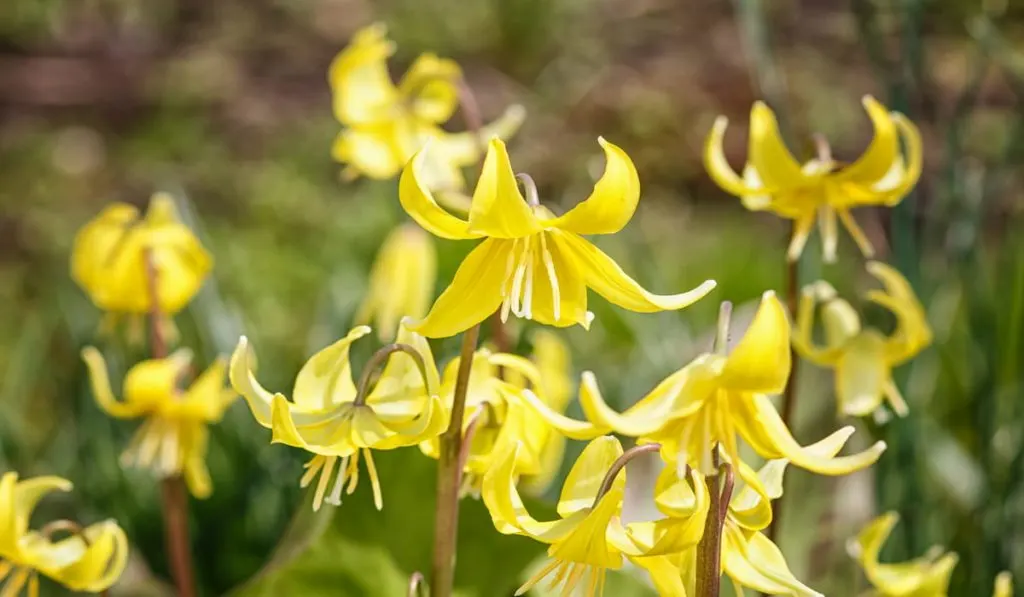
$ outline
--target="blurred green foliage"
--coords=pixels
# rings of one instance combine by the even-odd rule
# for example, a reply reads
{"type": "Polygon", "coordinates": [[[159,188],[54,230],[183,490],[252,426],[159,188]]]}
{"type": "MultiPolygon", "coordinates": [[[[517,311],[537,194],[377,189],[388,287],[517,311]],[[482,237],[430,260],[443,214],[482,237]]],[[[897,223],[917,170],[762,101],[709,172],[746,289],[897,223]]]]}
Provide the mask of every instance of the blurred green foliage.
{"type": "MultiPolygon", "coordinates": [[[[241,332],[253,338],[267,387],[285,391],[307,355],[347,331],[377,245],[401,215],[393,182],[341,184],[328,152],[335,131],[324,74],[331,58],[356,28],[377,18],[386,21],[399,45],[396,70],[427,49],[461,61],[488,116],[513,100],[527,105],[530,119],[511,146],[516,167],[534,174],[544,201],[566,207],[585,197],[590,186],[599,133],[623,146],[636,161],[646,190],[637,217],[623,235],[597,241],[640,280],[659,293],[689,287],[710,276],[721,284],[713,297],[682,313],[631,315],[594,299],[595,328],[567,331],[577,371],[598,370],[604,395],[624,407],[709,344],[717,300],[751,301],[767,288],[783,292],[785,224],[744,210],[711,185],[698,161],[701,142],[715,113],[735,121],[727,149],[737,162],[750,101],[764,96],[778,109],[794,147],[808,148],[811,131],[826,132],[839,156],[855,156],[869,135],[857,99],[869,92],[920,122],[927,142],[926,171],[918,191],[893,213],[858,213],[885,258],[905,271],[921,295],[936,329],[936,345],[898,373],[913,412],[908,419],[861,430],[887,439],[891,450],[871,475],[836,481],[792,471],[781,543],[795,571],[825,593],[848,594],[854,573],[842,544],[873,511],[896,508],[905,517],[885,555],[906,559],[939,542],[961,554],[951,595],[987,595],[995,572],[1008,567],[1024,579],[1024,383],[1024,241],[1021,237],[1024,74],[1024,7],[1000,0],[815,3],[534,0],[455,2],[320,0],[157,0],[142,4],[120,0],[11,0],[0,4],[0,302],[0,469],[65,475],[77,484],[73,495],[47,500],[40,517],[60,513],[89,521],[115,515],[132,536],[136,556],[120,595],[160,594],[165,573],[158,493],[148,474],[122,470],[116,460],[134,426],[107,418],[94,406],[78,355],[79,347],[99,341],[121,370],[142,355],[141,346],[95,336],[99,316],[67,276],[67,253],[76,229],[111,199],[141,204],[156,188],[173,192],[217,260],[212,280],[177,323],[202,363],[230,350],[241,332]]],[[[312,515],[297,486],[303,454],[275,445],[239,403],[213,433],[209,461],[216,493],[191,507],[196,561],[204,595],[395,595],[429,562],[434,464],[412,448],[380,458],[386,510],[376,513],[364,486],[339,509],[312,515]]],[[[465,501],[457,583],[463,595],[509,595],[543,546],[495,533],[480,502],[465,501]]],[[[803,367],[797,437],[816,440],[835,427],[829,375],[803,367]]],[[[855,251],[846,243],[840,266],[802,265],[804,282],[822,274],[848,295],[864,285],[855,251]]],[[[439,285],[450,279],[468,244],[442,243],[439,285]]],[[[448,359],[457,345],[438,342],[437,353],[448,359]]],[[[527,325],[512,328],[525,349],[527,325]]]]}

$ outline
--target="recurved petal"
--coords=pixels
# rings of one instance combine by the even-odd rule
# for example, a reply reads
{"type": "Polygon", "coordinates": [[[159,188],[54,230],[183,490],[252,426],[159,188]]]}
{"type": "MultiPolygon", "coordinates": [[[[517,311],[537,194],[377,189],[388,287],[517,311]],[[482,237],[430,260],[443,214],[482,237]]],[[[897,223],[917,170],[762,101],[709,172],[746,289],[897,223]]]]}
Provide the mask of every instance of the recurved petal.
{"type": "Polygon", "coordinates": [[[750,161],[763,180],[767,188],[778,189],[790,188],[805,181],[806,177],[800,165],[792,155],[781,138],[775,113],[763,102],[757,101],[751,111],[749,141],[749,150],[750,161]]]}
{"type": "Polygon", "coordinates": [[[723,530],[722,565],[723,571],[741,585],[772,595],[784,595],[796,597],[818,597],[822,595],[798,581],[789,569],[781,552],[769,539],[759,532],[745,533],[735,526],[726,524],[723,530]]]}
{"type": "Polygon", "coordinates": [[[488,150],[473,196],[469,216],[469,230],[474,233],[490,237],[508,239],[523,238],[540,232],[542,228],[540,222],[520,192],[504,143],[498,138],[491,138],[488,150]]]}
{"type": "Polygon", "coordinates": [[[275,394],[265,389],[257,380],[254,373],[255,366],[253,351],[246,336],[241,336],[231,357],[229,365],[229,378],[231,385],[245,400],[258,423],[267,428],[271,427],[272,421],[271,404],[275,394]]]}
{"type": "Polygon", "coordinates": [[[582,275],[588,286],[609,301],[625,309],[646,313],[668,310],[677,310],[688,306],[708,294],[716,285],[715,281],[707,280],[691,291],[673,295],[658,295],[649,292],[622,271],[616,262],[588,241],[572,233],[552,229],[548,235],[556,244],[563,255],[567,255],[582,275]]]}
{"type": "Polygon", "coordinates": [[[853,182],[865,185],[871,185],[882,179],[889,171],[893,164],[899,157],[899,141],[897,128],[889,111],[871,96],[864,96],[862,103],[872,123],[874,131],[874,137],[865,152],[852,164],[836,173],[837,179],[853,182]]]}
{"type": "Polygon", "coordinates": [[[632,437],[639,437],[655,433],[672,420],[687,416],[698,410],[703,405],[705,396],[693,391],[691,380],[692,363],[661,381],[650,393],[621,414],[609,407],[601,395],[595,375],[589,371],[582,374],[580,388],[580,403],[587,419],[599,427],[611,429],[618,433],[632,437]]]}
{"type": "Polygon", "coordinates": [[[768,527],[772,520],[773,514],[769,500],[776,499],[782,495],[783,487],[783,477],[788,461],[781,459],[768,461],[757,473],[757,483],[758,487],[748,484],[743,487],[733,496],[729,506],[731,519],[737,524],[747,530],[759,531],[768,527]]]}
{"type": "MultiPolygon", "coordinates": [[[[610,467],[623,452],[620,442],[613,436],[601,436],[588,443],[574,464],[566,478],[557,506],[559,515],[565,518],[578,511],[592,507],[603,480],[610,467]]],[[[624,490],[626,478],[624,468],[616,477],[608,490],[624,490]]]]}
{"type": "Polygon", "coordinates": [[[517,442],[506,446],[496,455],[492,465],[483,478],[481,495],[496,528],[501,534],[522,534],[548,544],[561,539],[572,531],[586,515],[585,511],[575,514],[570,518],[547,522],[536,521],[526,509],[515,486],[516,474],[514,467],[520,447],[517,442]]]}
{"type": "Polygon", "coordinates": [[[518,400],[531,409],[556,430],[567,437],[578,440],[590,440],[611,431],[609,427],[586,421],[580,421],[567,417],[559,412],[552,410],[548,404],[539,398],[531,391],[527,389],[515,394],[518,400]]]}
{"type": "Polygon", "coordinates": [[[395,43],[386,38],[386,27],[381,23],[376,23],[360,30],[353,37],[350,44],[332,62],[329,72],[329,81],[333,92],[335,117],[344,124],[369,122],[384,117],[397,100],[397,92],[388,73],[386,60],[395,51],[395,43]]]}
{"type": "Polygon", "coordinates": [[[459,267],[451,283],[438,298],[425,318],[409,328],[428,338],[449,337],[465,330],[482,321],[495,312],[502,302],[501,290],[505,277],[506,265],[513,241],[488,238],[471,251],[459,267]]]}
{"type": "Polygon", "coordinates": [[[349,355],[351,344],[371,332],[369,326],[356,326],[343,338],[314,354],[304,365],[296,377],[292,398],[298,409],[313,412],[327,410],[336,405],[354,400],[357,391],[353,383],[349,355]]]}
{"type": "Polygon", "coordinates": [[[213,362],[190,386],[182,400],[183,406],[200,418],[206,421],[211,422],[219,420],[236,395],[228,390],[231,396],[230,400],[225,397],[225,386],[228,363],[227,359],[220,357],[213,362]]]}
{"type": "Polygon", "coordinates": [[[836,395],[841,412],[850,416],[868,416],[881,406],[886,385],[890,381],[891,371],[886,359],[884,338],[873,330],[868,330],[850,341],[836,365],[836,395]]]}
{"type": "Polygon", "coordinates": [[[420,54],[407,71],[399,84],[399,90],[410,103],[413,114],[421,120],[440,125],[451,117],[459,103],[458,81],[462,74],[461,69],[454,60],[440,58],[432,53],[420,54]]]}
{"type": "MultiPolygon", "coordinates": [[[[834,457],[801,445],[796,441],[775,409],[769,398],[760,394],[751,394],[749,400],[738,400],[733,402],[737,410],[733,419],[740,434],[748,444],[763,457],[769,459],[786,458],[799,467],[824,475],[844,475],[867,467],[877,461],[886,447],[885,442],[880,441],[862,452],[848,456],[834,457]]],[[[848,436],[851,432],[847,427],[833,433],[848,436]]]]}
{"type": "Polygon", "coordinates": [[[432,149],[450,163],[460,166],[466,166],[478,163],[485,149],[488,140],[496,137],[500,139],[506,140],[516,133],[525,119],[526,111],[521,105],[511,105],[495,120],[485,125],[478,131],[470,131],[455,133],[450,133],[439,129],[435,134],[432,149]]]}
{"type": "Polygon", "coordinates": [[[422,227],[436,236],[453,240],[478,238],[483,235],[469,231],[469,223],[448,213],[436,202],[421,172],[425,169],[426,152],[431,150],[432,143],[428,143],[418,151],[404,168],[401,175],[399,186],[399,199],[404,210],[422,227]]]}
{"type": "MultiPolygon", "coordinates": [[[[724,116],[718,116],[705,142],[703,155],[705,167],[714,182],[724,190],[733,195],[741,197],[754,194],[763,194],[764,190],[760,185],[753,186],[743,179],[729,164],[724,151],[724,137],[728,124],[728,119],[724,116]]],[[[751,172],[757,173],[751,166],[751,172]]]]}
{"type": "Polygon", "coordinates": [[[90,382],[94,397],[102,410],[111,416],[119,418],[131,418],[136,417],[148,410],[149,404],[142,402],[121,402],[114,396],[109,379],[106,363],[101,353],[95,347],[87,347],[82,350],[82,357],[87,366],[90,382]]]}
{"type": "Polygon", "coordinates": [[[895,113],[892,117],[900,131],[903,142],[906,147],[906,164],[894,179],[884,186],[875,190],[885,191],[887,195],[885,202],[888,206],[893,206],[899,203],[907,193],[911,191],[919,179],[922,171],[923,159],[923,149],[920,133],[915,124],[901,114],[895,113]]]}
{"type": "Polygon", "coordinates": [[[8,533],[3,536],[10,537],[15,541],[27,532],[32,513],[37,503],[46,495],[54,491],[69,492],[72,488],[72,482],[57,476],[43,476],[26,479],[18,483],[17,473],[6,473],[0,481],[0,524],[2,529],[8,533]]]}
{"type": "Polygon", "coordinates": [[[766,291],[763,296],[757,312],[743,337],[727,359],[721,378],[723,386],[736,390],[772,394],[780,393],[785,388],[791,369],[790,342],[790,328],[785,309],[773,291],[766,291]]]}
{"type": "Polygon", "coordinates": [[[602,138],[598,139],[605,153],[606,163],[604,172],[588,198],[561,216],[549,221],[548,225],[584,235],[597,234],[611,234],[619,231],[629,222],[635,211],[640,195],[640,182],[635,166],[627,154],[620,148],[602,138]]]}
{"type": "Polygon", "coordinates": [[[109,588],[121,574],[126,566],[128,551],[128,541],[124,532],[113,520],[92,525],[83,531],[85,538],[75,535],[54,543],[43,540],[30,542],[35,552],[30,556],[40,562],[40,570],[73,590],[80,591],[98,592],[109,588]]]}

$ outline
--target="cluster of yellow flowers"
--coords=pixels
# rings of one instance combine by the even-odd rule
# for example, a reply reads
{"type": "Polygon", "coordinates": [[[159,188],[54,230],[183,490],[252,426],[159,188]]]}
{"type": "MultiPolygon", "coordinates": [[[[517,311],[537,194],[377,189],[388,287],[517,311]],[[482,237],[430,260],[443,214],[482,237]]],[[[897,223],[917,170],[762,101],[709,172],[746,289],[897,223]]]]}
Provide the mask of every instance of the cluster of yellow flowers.
{"type": "MultiPolygon", "coordinates": [[[[420,55],[396,86],[386,64],[395,47],[380,24],[359,31],[329,68],[335,115],[343,126],[332,151],[347,177],[399,178],[398,200],[417,225],[402,224],[385,240],[371,274],[369,291],[349,334],[313,355],[297,374],[290,397],[264,388],[256,379],[254,349],[243,335],[228,362],[220,358],[189,384],[191,354],[185,347],[166,354],[175,337],[169,318],[190,303],[211,269],[212,260],[165,194],[155,196],[144,219],[133,206],[115,203],[81,230],[72,255],[72,275],[99,308],[109,313],[151,317],[152,358],[132,366],[123,379],[123,401],[116,400],[100,350],[83,350],[98,405],[112,417],[145,419],[123,457],[124,463],[151,468],[160,478],[183,479],[195,497],[207,497],[213,487],[204,463],[209,428],[241,394],[257,422],[272,431],[272,440],[311,452],[301,486],[315,484],[314,510],[356,490],[363,462],[378,510],[384,503],[372,452],[412,446],[443,462],[450,433],[458,439],[458,495],[481,496],[499,533],[523,535],[549,545],[550,562],[520,588],[520,594],[546,578],[564,594],[601,595],[606,572],[630,562],[646,571],[662,596],[705,595],[707,543],[739,594],[746,588],[774,595],[819,596],[791,573],[782,553],[766,533],[788,463],[822,475],[844,475],[871,466],[886,449],[881,441],[858,453],[839,456],[854,427],[843,427],[810,446],[798,443],[772,401],[790,382],[792,349],[816,364],[835,369],[837,404],[845,415],[880,414],[884,402],[901,417],[908,409],[891,377],[892,368],[912,358],[932,341],[924,310],[901,273],[877,260],[866,265],[884,288],[868,291],[867,299],[893,312],[898,325],[890,335],[862,327],[856,309],[823,280],[805,287],[797,314],[789,314],[774,292],[766,291],[750,327],[730,352],[725,321],[715,348],[692,359],[621,414],[606,404],[593,372],[583,373],[578,394],[586,421],[564,415],[573,387],[569,349],[553,330],[533,330],[530,357],[515,355],[500,337],[478,348],[479,324],[492,316],[499,330],[511,315],[551,327],[589,326],[588,288],[624,309],[644,313],[686,308],[715,289],[713,279],[676,295],[650,293],[585,237],[619,232],[631,219],[640,200],[640,177],[625,150],[600,138],[606,166],[589,196],[559,216],[542,204],[531,178],[515,172],[502,139],[514,134],[525,114],[515,105],[494,123],[456,134],[441,129],[466,98],[459,65],[431,54],[420,55]],[[623,523],[626,462],[642,452],[657,452],[665,464],[654,487],[657,520],[623,523]],[[555,521],[537,521],[526,511],[520,491],[542,493],[557,475],[567,438],[589,441],[563,483],[555,521]],[[428,233],[446,239],[479,241],[431,307],[437,257],[428,233]],[[370,333],[372,321],[384,343],[354,380],[349,354],[352,344],[370,333]],[[462,355],[440,367],[427,340],[465,333],[462,355]],[[481,164],[472,198],[465,196],[463,168],[481,164]],[[814,341],[815,308],[820,303],[825,345],[814,341]],[[635,439],[637,447],[626,451],[612,433],[635,439]]],[[[719,118],[708,137],[704,161],[714,180],[751,210],[766,210],[795,221],[788,259],[797,260],[818,217],[826,262],[837,258],[837,217],[868,258],[874,249],[848,210],[863,205],[894,206],[913,188],[921,172],[921,140],[914,124],[865,97],[875,136],[864,154],[850,165],[836,162],[823,141],[816,158],[800,165],[782,142],[773,112],[760,101],[751,111],[748,163],[740,175],[730,167],[722,149],[727,120],[719,118]]],[[[50,476],[20,482],[9,472],[0,480],[0,579],[10,577],[4,596],[38,589],[34,569],[77,590],[104,591],[123,570],[127,549],[123,531],[112,521],[91,526],[55,543],[47,531],[28,532],[28,517],[39,496],[70,484],[50,476]]],[[[877,552],[897,519],[890,514],[869,525],[850,548],[880,596],[945,596],[956,555],[934,555],[902,564],[879,564],[877,552]]],[[[1009,596],[1009,576],[997,580],[996,596],[1009,596]]]]}

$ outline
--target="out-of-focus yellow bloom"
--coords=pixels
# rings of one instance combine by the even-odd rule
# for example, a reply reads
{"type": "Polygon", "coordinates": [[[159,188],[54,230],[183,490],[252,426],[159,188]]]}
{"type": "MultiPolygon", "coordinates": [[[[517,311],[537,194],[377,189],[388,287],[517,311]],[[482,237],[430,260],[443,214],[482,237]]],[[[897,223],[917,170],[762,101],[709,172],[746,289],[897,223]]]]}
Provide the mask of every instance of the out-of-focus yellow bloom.
{"type": "MultiPolygon", "coordinates": [[[[681,469],[690,466],[706,474],[714,474],[711,458],[712,449],[718,445],[741,478],[767,499],[768,495],[752,469],[739,459],[738,435],[763,458],[771,460],[784,458],[802,468],[826,475],[846,474],[872,465],[886,448],[883,441],[856,455],[837,457],[800,445],[793,437],[768,396],[783,391],[790,373],[789,326],[785,310],[773,292],[768,291],[743,338],[730,355],[704,354],[664,380],[645,397],[622,414],[611,409],[601,397],[594,374],[584,372],[580,393],[581,404],[590,424],[558,415],[527,394],[523,398],[556,428],[570,437],[585,439],[610,430],[648,442],[660,442],[663,457],[681,469]]],[[[822,441],[838,442],[837,452],[853,432],[853,427],[844,427],[822,441]]]]}
{"type": "Polygon", "coordinates": [[[502,533],[524,535],[550,545],[548,552],[551,561],[516,592],[520,595],[553,573],[551,588],[561,585],[561,595],[602,595],[606,570],[621,568],[626,558],[648,570],[658,586],[678,585],[679,571],[665,560],[665,554],[681,552],[697,544],[701,538],[709,503],[706,487],[698,474],[693,473],[694,488],[686,503],[668,504],[678,507],[676,519],[622,525],[620,518],[625,486],[625,471],[620,472],[601,496],[599,491],[607,471],[623,452],[617,439],[607,435],[588,443],[566,478],[557,508],[560,519],[548,522],[537,521],[527,511],[515,486],[518,444],[507,446],[484,477],[483,498],[497,530],[502,533]]]}
{"type": "Polygon", "coordinates": [[[727,192],[740,197],[745,207],[751,210],[766,210],[795,221],[794,233],[788,252],[788,259],[796,260],[802,251],[816,218],[819,222],[825,262],[835,261],[838,241],[837,216],[866,257],[873,257],[873,247],[849,211],[853,207],[875,205],[894,206],[913,189],[921,173],[922,151],[920,134],[915,125],[902,114],[890,112],[870,96],[864,96],[863,103],[874,127],[874,138],[863,154],[850,165],[838,162],[825,152],[802,165],[793,156],[782,140],[775,115],[763,102],[756,102],[751,111],[747,163],[741,176],[732,169],[724,155],[723,140],[728,120],[723,116],[718,117],[707,139],[704,156],[705,166],[715,182],[727,192]],[[900,152],[900,140],[906,145],[906,157],[900,152]]]}
{"type": "Polygon", "coordinates": [[[370,275],[368,292],[355,318],[357,324],[369,324],[374,319],[381,342],[394,336],[399,323],[403,317],[421,318],[427,311],[431,300],[436,276],[436,252],[432,238],[416,225],[405,224],[392,231],[385,240],[378,254],[370,275]]]}
{"type": "MultiPolygon", "coordinates": [[[[538,396],[555,412],[563,412],[572,398],[573,386],[571,367],[571,356],[568,346],[552,331],[540,329],[532,333],[533,351],[531,359],[535,364],[540,375],[538,396]]],[[[559,471],[563,459],[566,441],[565,436],[555,431],[545,420],[532,410],[516,404],[516,408],[525,408],[525,417],[533,422],[529,427],[539,436],[534,443],[540,446],[538,472],[523,476],[520,486],[524,492],[535,496],[545,492],[559,471]]],[[[513,381],[512,376],[513,370],[506,370],[506,379],[513,381]]],[[[525,388],[527,384],[520,382],[521,386],[525,388]]]]}
{"type": "Polygon", "coordinates": [[[478,163],[482,153],[482,140],[494,136],[508,138],[519,128],[526,114],[521,106],[512,106],[497,120],[474,132],[448,133],[439,126],[449,120],[458,106],[461,69],[454,61],[425,53],[418,57],[397,86],[391,81],[386,61],[395,52],[395,44],[387,38],[384,24],[374,24],[357,32],[349,45],[335,59],[330,68],[329,80],[334,97],[334,115],[344,127],[331,150],[335,159],[347,165],[344,174],[349,177],[364,176],[376,179],[393,178],[426,140],[433,140],[435,148],[423,173],[429,188],[440,191],[459,191],[466,185],[460,168],[478,163]]]}
{"type": "Polygon", "coordinates": [[[42,574],[74,591],[101,592],[112,586],[124,571],[128,555],[128,540],[123,530],[112,520],[95,523],[66,538],[54,540],[47,531],[34,531],[29,529],[30,516],[39,500],[52,491],[71,491],[72,483],[57,476],[37,477],[19,481],[17,473],[7,471],[0,479],[0,591],[4,597],[16,597],[27,586],[28,597],[38,597],[39,591],[38,573],[42,574]]]}
{"type": "Polygon", "coordinates": [[[558,218],[533,199],[529,204],[520,192],[504,144],[498,139],[492,139],[473,198],[468,221],[449,214],[435,202],[424,176],[426,156],[433,150],[432,145],[417,153],[402,174],[399,193],[402,206],[425,230],[447,239],[485,239],[464,259],[452,282],[434,304],[429,314],[414,328],[428,337],[446,337],[462,332],[500,309],[503,321],[510,313],[545,324],[563,327],[578,324],[588,328],[593,316],[587,309],[587,287],[621,307],[642,313],[684,308],[707,294],[716,284],[709,280],[690,292],[668,296],[652,294],[633,281],[613,260],[580,235],[616,233],[629,223],[641,194],[637,172],[625,152],[600,138],[606,157],[606,169],[589,198],[558,218]]]}
{"type": "Polygon", "coordinates": [[[836,296],[835,290],[826,282],[820,281],[804,289],[792,346],[805,358],[821,366],[834,368],[836,373],[836,395],[840,412],[852,416],[866,416],[876,411],[886,399],[896,415],[905,416],[908,408],[892,378],[892,369],[912,358],[932,342],[932,333],[927,322],[924,310],[906,279],[895,269],[881,262],[869,262],[867,270],[881,282],[886,290],[873,290],[867,293],[868,300],[884,307],[895,315],[897,323],[895,332],[888,336],[873,328],[863,329],[858,314],[848,302],[836,296]],[[817,300],[823,301],[821,313],[826,341],[825,346],[817,346],[813,340],[813,315],[817,300]]]}
{"type": "Polygon", "coordinates": [[[172,315],[181,310],[196,294],[212,266],[212,259],[192,231],[179,220],[173,199],[168,194],[158,193],[151,200],[145,217],[141,218],[137,207],[123,203],[111,204],[77,233],[72,250],[71,259],[72,276],[98,308],[111,313],[146,314],[152,310],[153,290],[158,298],[158,309],[161,314],[172,315]],[[156,277],[155,288],[151,288],[147,262],[151,262],[156,277]]]}
{"type": "Polygon", "coordinates": [[[336,483],[326,501],[336,505],[341,504],[341,493],[347,482],[347,494],[353,493],[358,483],[360,458],[365,460],[377,509],[383,508],[381,490],[371,450],[384,450],[413,445],[439,434],[447,427],[448,415],[437,393],[439,377],[429,345],[423,337],[409,331],[403,322],[399,327],[396,343],[410,346],[423,358],[423,372],[412,355],[401,352],[391,355],[372,390],[357,403],[358,391],[352,380],[349,353],[351,343],[372,331],[366,326],[356,327],[345,337],[312,356],[296,377],[291,402],[282,394],[269,392],[254,377],[248,340],[242,336],[232,356],[230,371],[231,384],[246,400],[257,422],[273,431],[272,442],[298,447],[314,454],[300,483],[305,488],[320,474],[313,507],[319,510],[335,466],[340,460],[336,483]]]}
{"type": "Polygon", "coordinates": [[[848,543],[847,549],[852,557],[861,565],[868,580],[875,589],[877,597],[942,597],[947,595],[950,577],[958,561],[958,555],[952,552],[943,553],[942,547],[934,546],[925,556],[902,563],[888,564],[879,561],[879,552],[899,519],[898,513],[890,512],[875,519],[864,528],[859,535],[848,543]]]}
{"type": "MultiPolygon", "coordinates": [[[[554,458],[548,451],[552,440],[550,426],[531,409],[525,406],[522,394],[529,393],[534,400],[544,401],[526,387],[528,383],[543,396],[545,388],[541,372],[536,365],[525,358],[510,354],[494,353],[485,348],[475,352],[471,366],[462,431],[470,439],[463,472],[462,492],[478,494],[484,473],[493,466],[494,458],[513,444],[521,443],[516,467],[521,475],[552,476],[550,460],[554,458]]],[[[441,384],[441,396],[446,408],[450,411],[453,401],[460,358],[456,358],[445,368],[441,384]]],[[[419,444],[423,453],[432,458],[438,458],[439,446],[436,437],[419,444]]]]}
{"type": "Polygon", "coordinates": [[[994,586],[993,597],[1013,597],[1013,585],[1011,572],[1003,571],[997,575],[994,586]]]}
{"type": "Polygon", "coordinates": [[[93,392],[100,408],[110,416],[122,419],[146,418],[121,457],[123,465],[150,468],[162,478],[183,475],[191,494],[200,499],[210,496],[212,486],[205,462],[208,440],[208,425],[218,422],[238,395],[225,386],[226,360],[218,359],[185,390],[178,389],[180,383],[189,370],[192,357],[191,350],[180,349],[166,358],[142,361],[131,368],[125,376],[123,387],[124,401],[117,400],[111,388],[106,364],[100,352],[91,346],[81,352],[89,371],[93,392]]]}

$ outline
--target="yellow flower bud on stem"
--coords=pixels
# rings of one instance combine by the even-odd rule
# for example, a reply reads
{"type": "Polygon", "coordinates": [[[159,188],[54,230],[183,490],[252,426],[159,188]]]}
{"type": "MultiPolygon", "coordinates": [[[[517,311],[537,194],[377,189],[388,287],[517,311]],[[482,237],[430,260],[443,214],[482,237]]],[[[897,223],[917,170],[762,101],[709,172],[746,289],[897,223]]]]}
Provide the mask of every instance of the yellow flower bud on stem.
{"type": "Polygon", "coordinates": [[[463,441],[462,428],[473,355],[477,347],[480,329],[479,323],[472,326],[463,334],[459,365],[448,428],[440,437],[439,448],[436,507],[431,586],[430,596],[435,597],[450,597],[452,593],[458,523],[459,495],[462,471],[460,464],[460,455],[463,441]]]}
{"type": "MultiPolygon", "coordinates": [[[[188,500],[184,481],[181,474],[161,479],[161,487],[165,533],[169,562],[177,592],[178,597],[195,597],[195,583],[191,556],[188,523],[188,500]]],[[[163,333],[164,329],[158,299],[158,272],[151,252],[147,250],[144,255],[148,290],[150,294],[150,338],[152,358],[161,359],[167,357],[167,347],[163,333]]]]}

